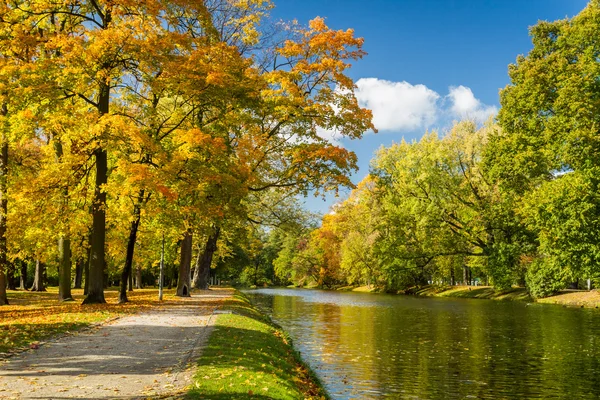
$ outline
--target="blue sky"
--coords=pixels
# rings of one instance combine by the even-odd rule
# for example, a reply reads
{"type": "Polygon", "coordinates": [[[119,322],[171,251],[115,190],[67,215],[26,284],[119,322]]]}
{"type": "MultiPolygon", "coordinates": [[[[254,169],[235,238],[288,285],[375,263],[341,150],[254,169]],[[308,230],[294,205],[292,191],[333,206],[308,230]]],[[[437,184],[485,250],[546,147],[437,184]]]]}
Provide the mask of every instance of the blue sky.
{"type": "MultiPolygon", "coordinates": [[[[407,140],[418,139],[427,129],[444,128],[453,120],[465,117],[483,119],[499,107],[498,91],[509,83],[507,66],[514,62],[518,54],[526,54],[532,46],[527,29],[540,20],[554,20],[573,16],[586,6],[588,0],[274,0],[276,7],[271,13],[274,18],[286,20],[296,19],[303,25],[316,16],[325,17],[328,25],[335,29],[353,28],[357,36],[365,38],[364,48],[369,54],[353,66],[349,74],[359,85],[359,100],[374,111],[376,125],[381,133],[367,135],[359,141],[341,140],[341,145],[358,154],[360,170],[352,176],[355,184],[368,173],[369,161],[380,146],[400,141],[404,136],[407,140]]],[[[326,212],[336,200],[330,195],[326,201],[313,198],[306,199],[306,206],[313,211],[326,212]]]]}

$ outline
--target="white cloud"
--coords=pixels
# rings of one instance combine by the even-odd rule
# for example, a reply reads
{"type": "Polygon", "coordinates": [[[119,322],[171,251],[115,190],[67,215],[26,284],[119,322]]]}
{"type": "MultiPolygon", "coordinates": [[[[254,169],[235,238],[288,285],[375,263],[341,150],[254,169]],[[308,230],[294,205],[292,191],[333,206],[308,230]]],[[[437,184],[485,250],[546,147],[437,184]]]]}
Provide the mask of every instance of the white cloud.
{"type": "Polygon", "coordinates": [[[496,107],[486,105],[476,98],[470,88],[463,86],[449,87],[449,94],[445,97],[421,84],[414,85],[407,82],[395,82],[373,78],[362,78],[356,82],[356,95],[360,105],[371,110],[373,114],[373,122],[376,128],[381,131],[407,132],[430,128],[433,124],[445,125],[449,123],[448,118],[461,119],[472,119],[481,124],[498,111],[496,107]]]}
{"type": "Polygon", "coordinates": [[[428,127],[436,121],[438,113],[438,106],[439,94],[423,85],[415,85],[405,82],[394,82],[372,78],[362,78],[356,82],[356,95],[361,106],[373,111],[373,122],[376,128],[381,131],[408,131],[428,127]]]}
{"type": "Polygon", "coordinates": [[[450,99],[451,105],[450,110],[453,115],[461,119],[472,119],[479,123],[483,123],[492,115],[496,114],[498,110],[495,106],[489,106],[482,104],[480,100],[476,99],[471,89],[462,85],[457,87],[450,87],[448,97],[450,99]]]}

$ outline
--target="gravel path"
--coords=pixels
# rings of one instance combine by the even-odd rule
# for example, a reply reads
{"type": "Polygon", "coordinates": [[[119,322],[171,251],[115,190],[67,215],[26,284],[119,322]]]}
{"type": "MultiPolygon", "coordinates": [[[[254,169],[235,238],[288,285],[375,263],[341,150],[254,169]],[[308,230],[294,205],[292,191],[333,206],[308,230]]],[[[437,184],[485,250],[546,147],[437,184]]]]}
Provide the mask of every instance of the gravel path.
{"type": "Polygon", "coordinates": [[[191,382],[194,364],[212,329],[215,309],[223,298],[231,296],[230,292],[221,291],[210,294],[196,295],[184,301],[168,302],[156,310],[122,318],[108,324],[46,343],[37,349],[24,352],[0,363],[0,398],[13,399],[139,399],[177,397],[191,382]]]}

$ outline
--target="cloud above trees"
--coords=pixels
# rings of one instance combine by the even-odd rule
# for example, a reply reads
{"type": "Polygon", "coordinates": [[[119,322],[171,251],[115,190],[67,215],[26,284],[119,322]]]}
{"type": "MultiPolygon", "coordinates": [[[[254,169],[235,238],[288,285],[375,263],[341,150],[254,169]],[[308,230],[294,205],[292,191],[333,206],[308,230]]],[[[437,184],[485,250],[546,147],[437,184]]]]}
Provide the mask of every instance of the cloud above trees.
{"type": "Polygon", "coordinates": [[[373,111],[373,122],[377,129],[383,132],[407,132],[429,128],[435,125],[445,125],[453,120],[462,119],[469,119],[482,123],[497,112],[497,107],[484,104],[476,98],[471,89],[465,86],[449,87],[449,93],[444,96],[422,84],[413,85],[405,81],[399,82],[388,81],[376,78],[362,78],[357,81],[356,95],[361,106],[373,111]]]}

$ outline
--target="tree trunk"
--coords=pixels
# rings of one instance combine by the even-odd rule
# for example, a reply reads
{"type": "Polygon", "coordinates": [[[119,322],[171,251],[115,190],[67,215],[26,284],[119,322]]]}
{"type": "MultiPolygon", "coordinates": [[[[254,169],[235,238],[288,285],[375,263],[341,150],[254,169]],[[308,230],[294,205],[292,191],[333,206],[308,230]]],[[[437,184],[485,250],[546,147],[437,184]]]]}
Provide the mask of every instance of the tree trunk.
{"type": "Polygon", "coordinates": [[[59,301],[73,301],[71,293],[71,254],[70,239],[61,237],[59,239],[59,301]]]}
{"type": "Polygon", "coordinates": [[[16,266],[14,262],[8,261],[7,265],[8,263],[7,278],[6,276],[8,288],[10,290],[16,290],[18,285],[16,275],[16,266]]]}
{"type": "Polygon", "coordinates": [[[82,287],[82,281],[84,266],[85,261],[83,257],[81,257],[77,259],[75,272],[74,287],[76,289],[81,289],[82,287]]]}
{"type": "Polygon", "coordinates": [[[220,233],[220,227],[216,227],[212,234],[208,238],[203,252],[200,258],[200,262],[197,268],[199,273],[194,275],[198,277],[194,282],[194,288],[205,290],[209,289],[208,288],[208,281],[210,273],[210,268],[212,263],[212,259],[214,254],[217,249],[217,243],[220,233]]]}
{"type": "Polygon", "coordinates": [[[33,291],[40,292],[44,292],[46,291],[44,281],[44,271],[45,267],[43,263],[41,263],[39,259],[40,258],[36,259],[36,264],[33,284],[30,290],[33,291]]]}
{"type": "Polygon", "coordinates": [[[88,237],[88,241],[87,258],[84,265],[84,295],[87,295],[89,290],[89,274],[90,268],[89,270],[91,259],[91,248],[92,234],[90,233],[88,237]]]}
{"type": "Polygon", "coordinates": [[[23,260],[20,260],[20,285],[19,289],[23,290],[27,290],[27,262],[23,260]]]}
{"type": "MultiPolygon", "coordinates": [[[[70,238],[68,233],[60,236],[58,240],[58,244],[59,262],[58,266],[59,274],[59,301],[73,301],[71,293],[71,255],[70,238]]],[[[54,137],[53,142],[55,152],[56,162],[60,163],[63,156],[63,147],[60,138],[54,137]]],[[[66,222],[68,228],[68,211],[66,207],[68,199],[68,187],[63,187],[63,193],[64,202],[61,211],[61,213],[66,222]]]]}
{"type": "Polygon", "coordinates": [[[104,274],[105,254],[104,254],[106,230],[106,217],[105,213],[106,199],[106,194],[103,187],[107,182],[107,154],[105,150],[101,149],[95,150],[96,170],[96,176],[94,200],[92,211],[92,232],[91,249],[89,269],[89,282],[85,282],[88,289],[87,295],[82,304],[95,304],[106,303],[104,296],[104,274]]]}
{"type": "Polygon", "coordinates": [[[132,291],[132,268],[135,245],[137,239],[137,235],[141,214],[141,208],[144,197],[144,190],[140,190],[137,201],[134,206],[133,215],[134,218],[131,223],[130,228],[130,232],[127,246],[125,264],[121,276],[119,299],[119,303],[123,303],[128,301],[127,296],[127,285],[132,291]]]}
{"type": "Polygon", "coordinates": [[[168,276],[165,277],[165,279],[168,279],[168,282],[167,287],[168,289],[172,289],[173,286],[174,274],[175,265],[173,264],[169,264],[170,266],[168,269],[168,276]]]}
{"type": "Polygon", "coordinates": [[[176,295],[180,297],[189,297],[191,285],[190,278],[190,273],[192,254],[192,231],[188,228],[181,243],[181,252],[176,295]]]}
{"type": "MultiPolygon", "coordinates": [[[[106,303],[104,295],[105,244],[106,236],[106,195],[104,186],[107,184],[108,172],[107,152],[103,147],[98,147],[94,152],[96,171],[94,198],[92,206],[92,227],[91,258],[89,268],[89,276],[88,293],[82,304],[91,304],[106,303]]],[[[102,80],[99,85],[99,92],[97,106],[97,110],[101,115],[105,115],[109,113],[110,100],[110,82],[107,80],[102,80]]],[[[109,7],[104,13],[103,24],[104,27],[108,27],[112,23],[112,18],[109,7]]]]}
{"type": "Polygon", "coordinates": [[[193,288],[197,288],[197,283],[200,278],[200,266],[199,268],[202,252],[203,254],[202,249],[198,248],[198,250],[194,267],[192,279],[192,286],[193,288]]]}
{"type": "MultiPolygon", "coordinates": [[[[0,151],[0,305],[7,305],[8,303],[6,288],[6,273],[8,270],[7,243],[6,231],[7,229],[7,207],[8,163],[8,140],[6,136],[6,129],[2,129],[0,151]]],[[[4,103],[0,108],[0,116],[6,117],[8,113],[7,103],[4,103]]]]}
{"type": "Polygon", "coordinates": [[[142,281],[141,283],[142,277],[142,273],[141,264],[138,264],[136,267],[136,271],[135,288],[138,289],[142,289],[142,281]]]}

